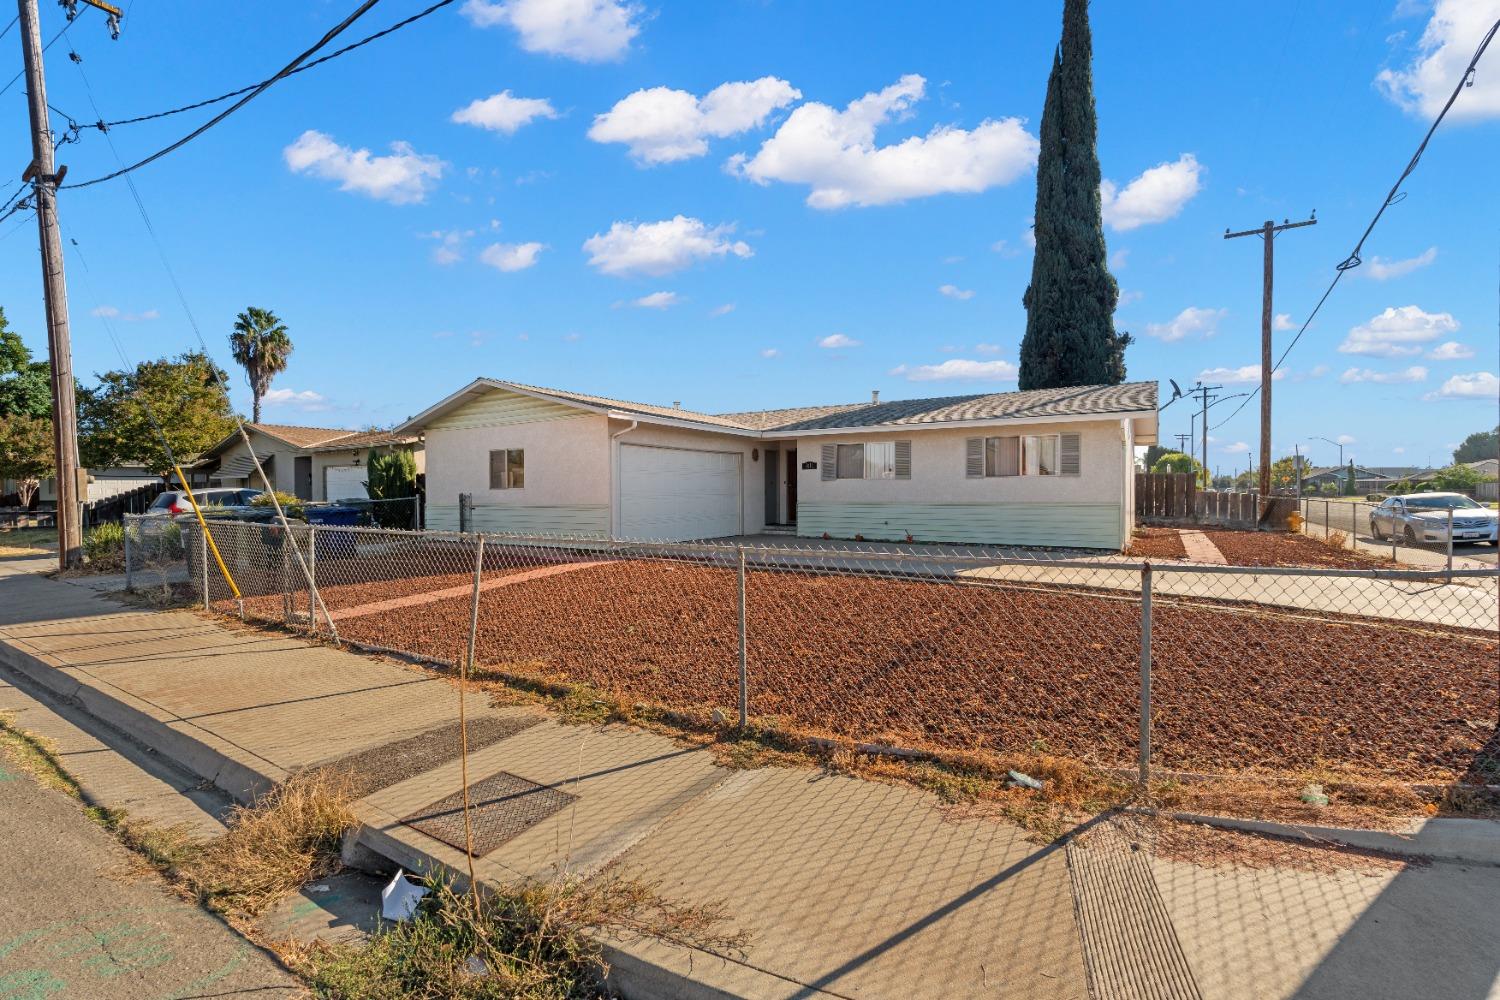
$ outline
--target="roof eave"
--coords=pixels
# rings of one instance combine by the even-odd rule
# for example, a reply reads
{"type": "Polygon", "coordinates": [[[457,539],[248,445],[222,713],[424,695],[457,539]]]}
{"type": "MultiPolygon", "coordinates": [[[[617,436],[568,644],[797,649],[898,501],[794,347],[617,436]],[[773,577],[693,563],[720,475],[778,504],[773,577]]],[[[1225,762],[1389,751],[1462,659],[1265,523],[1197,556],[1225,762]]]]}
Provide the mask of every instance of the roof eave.
{"type": "Polygon", "coordinates": [[[914,431],[1083,422],[1111,422],[1123,419],[1156,419],[1156,410],[1141,410],[1115,411],[1085,414],[1056,414],[1052,415],[991,417],[960,420],[940,420],[904,423],[897,422],[792,430],[771,429],[761,432],[763,437],[806,437],[827,435],[881,432],[909,432],[914,431]]]}

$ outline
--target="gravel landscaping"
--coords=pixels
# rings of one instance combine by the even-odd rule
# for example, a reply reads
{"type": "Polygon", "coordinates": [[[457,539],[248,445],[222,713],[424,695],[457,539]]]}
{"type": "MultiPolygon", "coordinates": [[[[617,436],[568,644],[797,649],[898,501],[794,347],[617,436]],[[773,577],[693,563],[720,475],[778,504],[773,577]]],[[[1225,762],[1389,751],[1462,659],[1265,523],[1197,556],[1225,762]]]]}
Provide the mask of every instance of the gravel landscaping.
{"type": "MultiPolygon", "coordinates": [[[[1136,756],[1140,608],[1135,597],[1021,586],[943,583],[751,570],[747,598],[752,716],[798,731],[945,751],[985,752],[1039,749],[1107,766],[1129,767],[1136,756]]],[[[1473,772],[1487,740],[1494,748],[1500,691],[1495,635],[1241,606],[1214,607],[1159,598],[1154,609],[1154,763],[1169,768],[1209,772],[1326,767],[1387,779],[1445,781],[1473,772]]],[[[630,560],[499,587],[482,594],[478,661],[492,668],[593,686],[620,699],[701,711],[718,706],[732,717],[737,695],[737,586],[730,571],[671,560],[630,560]]],[[[346,639],[452,659],[468,633],[468,596],[359,616],[339,625],[346,639]]],[[[330,587],[323,593],[330,606],[349,607],[464,581],[458,575],[330,587]]],[[[1297,537],[1214,531],[1224,535],[1326,545],[1297,537]]],[[[280,595],[268,599],[268,617],[280,615],[280,595]]]]}
{"type": "Polygon", "coordinates": [[[1336,547],[1308,536],[1276,532],[1259,532],[1216,529],[1204,529],[1204,533],[1220,551],[1231,565],[1250,566],[1305,566],[1354,569],[1393,568],[1396,564],[1387,559],[1364,553],[1336,547]]]}
{"type": "Polygon", "coordinates": [[[1137,559],[1180,561],[1186,559],[1186,553],[1179,529],[1163,527],[1142,527],[1136,529],[1129,546],[1124,554],[1137,559]]]}

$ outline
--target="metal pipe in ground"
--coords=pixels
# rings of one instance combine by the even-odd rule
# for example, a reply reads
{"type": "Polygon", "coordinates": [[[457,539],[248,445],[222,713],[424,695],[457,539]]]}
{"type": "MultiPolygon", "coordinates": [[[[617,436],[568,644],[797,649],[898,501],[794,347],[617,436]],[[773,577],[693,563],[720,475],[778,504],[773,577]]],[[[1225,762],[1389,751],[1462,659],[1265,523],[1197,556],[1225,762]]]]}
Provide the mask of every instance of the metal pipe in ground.
{"type": "Polygon", "coordinates": [[[461,777],[466,859],[468,867],[470,885],[477,916],[479,911],[479,890],[475,873],[467,760],[467,738],[465,696],[467,680],[476,662],[477,635],[484,554],[484,536],[477,538],[468,640],[464,655],[459,664],[459,708],[461,777]]]}
{"type": "Polygon", "coordinates": [[[1454,523],[1454,511],[1451,506],[1447,512],[1446,568],[1450,581],[1453,567],[1454,523]]]}
{"type": "Polygon", "coordinates": [[[128,514],[122,518],[125,571],[125,589],[128,593],[133,591],[133,551],[131,541],[132,527],[128,514]]]}
{"type": "Polygon", "coordinates": [[[739,690],[738,724],[741,729],[747,728],[748,722],[748,688],[746,556],[744,549],[742,545],[738,549],[738,570],[739,690]]]}
{"type": "Polygon", "coordinates": [[[200,537],[199,541],[201,576],[201,582],[203,594],[203,605],[205,611],[211,610],[209,587],[207,529],[200,525],[199,530],[200,537]]]}
{"type": "Polygon", "coordinates": [[[316,578],[317,562],[316,527],[310,524],[308,528],[308,555],[305,561],[307,570],[308,594],[308,615],[309,629],[312,634],[317,634],[318,628],[316,578]]]}
{"type": "Polygon", "coordinates": [[[1152,568],[1150,562],[1144,562],[1141,569],[1141,634],[1140,657],[1140,720],[1138,785],[1141,792],[1146,793],[1149,778],[1151,709],[1152,617],[1152,568]]]}

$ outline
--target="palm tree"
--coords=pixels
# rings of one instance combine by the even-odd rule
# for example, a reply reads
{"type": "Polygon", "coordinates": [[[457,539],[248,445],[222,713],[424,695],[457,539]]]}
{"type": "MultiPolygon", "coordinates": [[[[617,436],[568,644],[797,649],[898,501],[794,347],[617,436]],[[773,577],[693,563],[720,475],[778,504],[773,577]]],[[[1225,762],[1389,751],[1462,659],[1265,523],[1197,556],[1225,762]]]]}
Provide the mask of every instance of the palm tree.
{"type": "Polygon", "coordinates": [[[253,399],[253,422],[259,422],[261,418],[261,402],[276,374],[285,371],[293,346],[285,326],[273,312],[255,307],[249,307],[237,316],[230,338],[234,360],[244,368],[253,399]]]}

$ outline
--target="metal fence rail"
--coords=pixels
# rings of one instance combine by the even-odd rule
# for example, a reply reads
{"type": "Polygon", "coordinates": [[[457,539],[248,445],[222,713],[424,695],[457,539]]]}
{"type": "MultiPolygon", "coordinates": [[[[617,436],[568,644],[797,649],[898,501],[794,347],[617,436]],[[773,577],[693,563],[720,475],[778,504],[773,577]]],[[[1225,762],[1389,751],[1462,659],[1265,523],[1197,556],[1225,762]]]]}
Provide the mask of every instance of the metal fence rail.
{"type": "Polygon", "coordinates": [[[631,543],[560,537],[485,536],[351,527],[265,525],[228,521],[209,527],[241,598],[216,569],[197,523],[181,524],[178,539],[152,537],[139,526],[132,573],[150,579],[175,573],[207,609],[368,647],[452,664],[468,653],[471,622],[478,675],[585,687],[621,704],[659,707],[706,726],[737,723],[801,736],[1003,763],[1007,755],[1040,752],[1139,775],[1331,772],[1374,781],[1500,783],[1497,571],[1424,566],[1320,569],[1148,563],[1122,557],[1061,554],[1054,558],[936,547],[631,543]]]}

